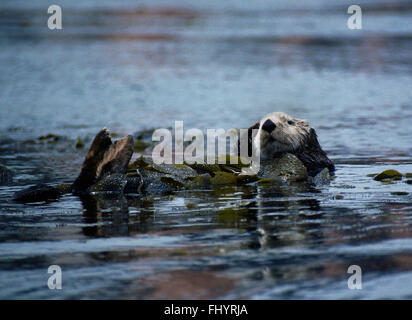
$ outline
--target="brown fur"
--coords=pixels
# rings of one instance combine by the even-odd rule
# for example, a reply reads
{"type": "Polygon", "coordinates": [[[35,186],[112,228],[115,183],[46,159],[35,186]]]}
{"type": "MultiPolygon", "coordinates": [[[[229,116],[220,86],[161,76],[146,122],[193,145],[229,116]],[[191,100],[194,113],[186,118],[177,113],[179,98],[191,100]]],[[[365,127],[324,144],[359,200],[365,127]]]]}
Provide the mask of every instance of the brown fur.
{"type": "Polygon", "coordinates": [[[85,191],[103,177],[107,174],[116,173],[126,174],[128,164],[133,153],[133,137],[130,135],[113,143],[110,136],[110,132],[105,128],[97,134],[92,143],[83,163],[82,169],[80,174],[73,184],[72,189],[73,193],[80,193],[85,191]]]}

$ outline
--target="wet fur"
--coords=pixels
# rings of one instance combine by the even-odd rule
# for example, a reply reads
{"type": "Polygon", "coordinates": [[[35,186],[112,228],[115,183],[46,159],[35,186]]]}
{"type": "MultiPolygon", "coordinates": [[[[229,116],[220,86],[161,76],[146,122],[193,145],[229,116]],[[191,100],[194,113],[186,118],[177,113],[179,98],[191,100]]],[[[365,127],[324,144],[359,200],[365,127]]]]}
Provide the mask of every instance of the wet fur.
{"type": "Polygon", "coordinates": [[[115,173],[126,174],[128,165],[133,153],[133,149],[134,143],[131,135],[125,137],[117,141],[112,142],[109,131],[104,127],[95,137],[84,160],[80,174],[73,184],[72,187],[72,192],[75,194],[87,193],[88,188],[100,180],[106,175],[115,173]]]}
{"type": "MultiPolygon", "coordinates": [[[[251,156],[253,147],[258,147],[261,151],[260,155],[262,160],[278,157],[285,153],[291,153],[301,160],[306,167],[310,176],[314,176],[326,167],[332,175],[335,169],[334,165],[323,150],[319,144],[316,132],[305,120],[296,119],[282,113],[274,113],[266,116],[260,121],[248,128],[248,151],[251,156]],[[262,125],[267,119],[271,119],[277,126],[274,133],[270,134],[261,129],[262,125]],[[294,128],[288,128],[287,121],[293,121],[294,128]],[[253,129],[259,130],[253,135],[253,129]]],[[[240,151],[240,142],[238,149],[240,151]]]]}

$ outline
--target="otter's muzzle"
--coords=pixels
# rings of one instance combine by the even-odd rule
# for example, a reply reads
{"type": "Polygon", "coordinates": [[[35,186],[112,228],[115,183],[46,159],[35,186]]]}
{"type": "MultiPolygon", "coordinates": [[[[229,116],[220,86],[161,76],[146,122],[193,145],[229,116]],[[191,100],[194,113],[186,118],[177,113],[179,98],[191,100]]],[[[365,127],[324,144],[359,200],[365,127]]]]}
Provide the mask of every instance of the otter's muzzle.
{"type": "Polygon", "coordinates": [[[270,134],[274,129],[275,131],[276,125],[273,121],[272,122],[269,118],[268,120],[266,120],[262,126],[262,129],[266,131],[270,134]]]}

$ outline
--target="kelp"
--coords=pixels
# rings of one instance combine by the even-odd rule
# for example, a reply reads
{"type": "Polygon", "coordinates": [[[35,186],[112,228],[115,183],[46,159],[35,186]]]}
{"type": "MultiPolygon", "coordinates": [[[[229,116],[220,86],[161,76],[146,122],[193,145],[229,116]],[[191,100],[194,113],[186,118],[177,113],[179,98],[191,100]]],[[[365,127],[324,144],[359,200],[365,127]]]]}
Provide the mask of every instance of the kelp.
{"type": "Polygon", "coordinates": [[[307,172],[305,167],[301,161],[292,155],[286,154],[278,159],[272,160],[266,163],[259,173],[259,175],[250,170],[251,174],[245,174],[244,170],[248,166],[243,164],[240,158],[232,158],[232,162],[238,162],[234,164],[230,164],[230,157],[221,158],[217,158],[215,164],[199,163],[190,164],[186,162],[183,164],[156,164],[151,157],[141,156],[128,166],[128,171],[127,175],[128,179],[135,179],[133,183],[136,186],[136,179],[140,176],[143,180],[143,190],[152,191],[159,187],[160,190],[183,189],[193,189],[217,186],[245,184],[257,181],[261,184],[265,184],[282,181],[298,181],[307,179],[307,172]]]}

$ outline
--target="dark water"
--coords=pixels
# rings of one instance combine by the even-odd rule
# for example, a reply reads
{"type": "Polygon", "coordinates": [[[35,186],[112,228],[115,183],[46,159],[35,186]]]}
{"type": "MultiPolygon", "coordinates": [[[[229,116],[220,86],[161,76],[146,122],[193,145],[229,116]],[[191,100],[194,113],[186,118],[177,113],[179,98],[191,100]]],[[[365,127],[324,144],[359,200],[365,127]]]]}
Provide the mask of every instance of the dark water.
{"type": "Polygon", "coordinates": [[[412,172],[412,1],[358,1],[363,10],[363,30],[349,30],[346,24],[349,1],[254,1],[247,4],[240,1],[92,1],[53,1],[63,9],[63,31],[50,31],[47,27],[47,1],[1,1],[0,6],[0,163],[15,171],[14,182],[0,186],[0,298],[78,299],[83,298],[244,298],[248,299],[333,298],[412,298],[412,186],[403,180],[388,185],[375,181],[366,175],[393,168],[403,173],[412,172]],[[229,187],[127,198],[83,198],[67,195],[57,202],[25,205],[10,201],[14,192],[38,182],[65,183],[73,181],[78,174],[86,150],[74,148],[79,136],[88,145],[96,132],[105,126],[121,135],[153,127],[172,127],[175,120],[184,120],[185,128],[220,128],[245,127],[272,111],[281,111],[309,121],[317,130],[321,144],[337,165],[336,177],[330,184],[314,186],[306,184],[229,187]],[[63,290],[49,290],[47,268],[55,263],[63,269],[63,290]],[[347,268],[358,264],[363,270],[363,290],[349,290],[347,268]],[[55,143],[38,144],[28,141],[49,133],[62,137],[55,143]]]}

